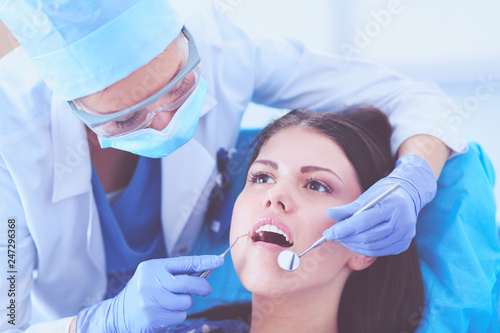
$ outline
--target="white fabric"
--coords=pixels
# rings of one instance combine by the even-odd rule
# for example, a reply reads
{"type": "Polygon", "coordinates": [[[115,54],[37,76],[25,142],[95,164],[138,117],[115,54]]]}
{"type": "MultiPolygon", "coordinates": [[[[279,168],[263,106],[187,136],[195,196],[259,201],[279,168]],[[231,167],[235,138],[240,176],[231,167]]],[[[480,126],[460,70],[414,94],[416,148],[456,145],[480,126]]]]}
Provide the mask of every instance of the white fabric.
{"type": "Polygon", "coordinates": [[[27,331],[26,329],[26,333],[37,333],[60,332],[69,333],[69,328],[74,317],[67,317],[65,318],[50,322],[46,322],[40,323],[36,325],[31,326],[27,331]]]}
{"type": "MultiPolygon", "coordinates": [[[[187,25],[198,45],[203,65],[203,77],[210,83],[201,117],[194,139],[162,161],[162,219],[165,241],[169,257],[188,253],[198,233],[212,187],[215,182],[215,155],[220,146],[229,149],[234,145],[242,115],[250,101],[282,108],[307,108],[336,111],[353,104],[366,103],[374,105],[386,112],[395,128],[392,143],[394,152],[409,136],[442,132],[444,142],[457,153],[466,147],[456,129],[446,122],[445,116],[452,107],[451,101],[432,84],[416,83],[372,64],[310,53],[299,42],[287,40],[277,41],[251,38],[215,11],[206,11],[188,21],[187,25]]],[[[16,218],[17,293],[16,298],[16,329],[21,332],[31,324],[76,315],[80,308],[100,301],[106,289],[104,249],[98,215],[91,188],[91,164],[84,125],[74,116],[65,102],[56,100],[38,75],[22,49],[16,49],[0,61],[0,220],[4,225],[0,230],[0,257],[4,266],[7,258],[6,223],[7,218],[16,218]]],[[[11,329],[5,307],[0,310],[0,331],[11,329]]],[[[7,304],[6,279],[0,279],[0,304],[7,304]]]]}

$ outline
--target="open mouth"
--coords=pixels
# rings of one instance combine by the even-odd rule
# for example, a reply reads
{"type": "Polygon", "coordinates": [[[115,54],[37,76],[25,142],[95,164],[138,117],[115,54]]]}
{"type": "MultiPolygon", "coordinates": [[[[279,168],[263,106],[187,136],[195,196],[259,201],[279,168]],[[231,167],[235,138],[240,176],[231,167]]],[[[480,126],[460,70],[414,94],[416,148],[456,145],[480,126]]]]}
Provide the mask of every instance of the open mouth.
{"type": "Polygon", "coordinates": [[[253,234],[251,238],[253,242],[263,242],[272,243],[282,247],[289,247],[293,246],[293,242],[289,236],[285,232],[274,225],[266,224],[259,227],[253,234]]]}

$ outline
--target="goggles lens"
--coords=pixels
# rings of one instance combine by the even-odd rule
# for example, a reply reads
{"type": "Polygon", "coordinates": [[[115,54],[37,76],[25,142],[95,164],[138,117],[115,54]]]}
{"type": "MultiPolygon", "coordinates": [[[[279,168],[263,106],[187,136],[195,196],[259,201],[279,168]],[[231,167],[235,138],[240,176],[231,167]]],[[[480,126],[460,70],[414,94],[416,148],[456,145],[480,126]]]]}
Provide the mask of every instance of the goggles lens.
{"type": "Polygon", "coordinates": [[[159,107],[153,109],[150,105],[133,111],[125,116],[92,128],[93,131],[103,137],[117,137],[142,129],[147,128],[151,123],[155,115],[159,112],[166,112],[173,111],[180,107],[189,97],[198,86],[201,76],[201,66],[198,65],[180,81],[163,95],[155,104],[162,103],[159,107]]]}

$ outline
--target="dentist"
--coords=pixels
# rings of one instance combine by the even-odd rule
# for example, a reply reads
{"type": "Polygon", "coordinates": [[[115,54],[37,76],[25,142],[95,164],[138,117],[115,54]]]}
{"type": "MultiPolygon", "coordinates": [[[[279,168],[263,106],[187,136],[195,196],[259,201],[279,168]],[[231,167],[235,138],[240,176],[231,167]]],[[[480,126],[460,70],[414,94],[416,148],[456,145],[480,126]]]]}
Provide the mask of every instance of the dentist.
{"type": "MultiPolygon", "coordinates": [[[[216,253],[202,231],[207,225],[219,236],[226,232],[230,221],[205,222],[205,216],[217,178],[217,149],[234,147],[242,116],[250,101],[278,108],[304,108],[336,112],[346,105],[369,103],[386,112],[394,129],[391,143],[393,154],[399,158],[396,169],[351,204],[326,211],[329,217],[340,222],[324,233],[330,241],[341,241],[354,252],[373,256],[400,253],[410,245],[419,210],[433,198],[436,190],[436,179],[449,155],[462,152],[466,146],[445,116],[453,107],[450,99],[432,84],[417,83],[371,63],[311,53],[298,41],[253,38],[224,18],[216,9],[200,11],[184,19],[176,13],[169,0],[100,0],[78,1],[48,0],[0,0],[0,18],[23,45],[0,60],[0,213],[2,221],[15,221],[16,297],[8,298],[8,280],[1,279],[0,332],[153,332],[182,321],[193,303],[191,295],[208,295],[212,287],[194,273],[222,266],[222,260],[215,256],[187,257],[198,243],[206,244],[205,253],[216,253]],[[403,183],[397,194],[371,209],[350,219],[354,211],[396,181],[403,183]],[[7,303],[15,301],[15,323],[9,322],[7,303]]],[[[9,247],[7,226],[0,229],[0,252],[7,259],[9,247]]],[[[229,302],[241,296],[224,294],[229,288],[214,288],[214,293],[229,302]]]]}

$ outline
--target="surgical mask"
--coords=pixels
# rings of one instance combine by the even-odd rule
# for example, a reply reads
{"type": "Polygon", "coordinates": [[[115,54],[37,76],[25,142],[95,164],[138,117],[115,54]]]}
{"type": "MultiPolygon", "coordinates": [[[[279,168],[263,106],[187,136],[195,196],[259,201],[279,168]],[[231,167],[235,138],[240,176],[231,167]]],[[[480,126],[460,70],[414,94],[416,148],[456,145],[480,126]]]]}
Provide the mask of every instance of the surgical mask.
{"type": "Polygon", "coordinates": [[[158,131],[151,128],[142,129],[116,138],[105,138],[98,136],[101,148],[113,148],[129,152],[135,154],[152,158],[161,158],[169,155],[192,139],[198,124],[205,97],[208,84],[205,80],[201,79],[196,90],[177,111],[165,129],[158,131]]]}

